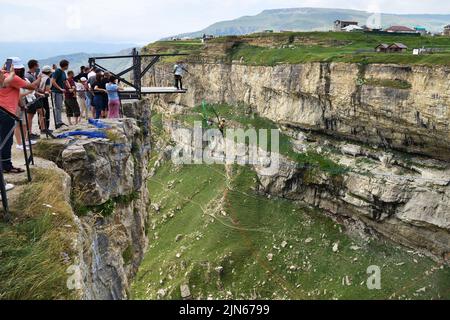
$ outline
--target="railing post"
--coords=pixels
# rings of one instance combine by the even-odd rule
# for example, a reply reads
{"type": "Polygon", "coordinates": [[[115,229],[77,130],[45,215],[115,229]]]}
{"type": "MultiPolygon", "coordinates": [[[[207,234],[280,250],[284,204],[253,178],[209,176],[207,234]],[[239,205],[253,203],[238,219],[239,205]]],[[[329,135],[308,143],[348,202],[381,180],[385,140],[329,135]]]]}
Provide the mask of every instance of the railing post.
{"type": "MultiPolygon", "coordinates": [[[[28,181],[31,182],[32,180],[29,160],[26,148],[27,148],[26,143],[26,141],[23,128],[23,123],[21,119],[19,119],[18,122],[19,122],[21,137],[23,148],[27,173],[28,181]]],[[[32,147],[30,142],[30,144],[30,150],[32,147]]]]}
{"type": "MultiPolygon", "coordinates": [[[[9,209],[7,196],[6,187],[6,183],[4,179],[3,170],[3,168],[1,154],[0,155],[0,192],[2,199],[3,208],[5,212],[5,216],[8,216],[9,214],[9,209]]],[[[2,141],[0,139],[0,146],[2,141]]],[[[0,151],[1,153],[1,148],[0,151]]]]}

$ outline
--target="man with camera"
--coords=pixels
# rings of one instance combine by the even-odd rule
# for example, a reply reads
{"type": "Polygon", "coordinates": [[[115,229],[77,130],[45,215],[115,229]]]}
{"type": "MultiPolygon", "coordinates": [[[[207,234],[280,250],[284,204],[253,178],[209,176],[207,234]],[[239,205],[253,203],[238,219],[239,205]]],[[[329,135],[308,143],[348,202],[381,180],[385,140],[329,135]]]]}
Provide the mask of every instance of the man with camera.
{"type": "MultiPolygon", "coordinates": [[[[26,113],[28,118],[28,130],[30,133],[30,138],[33,140],[39,139],[40,135],[32,134],[33,119],[37,112],[38,114],[40,127],[44,129],[45,123],[43,109],[43,102],[44,94],[38,90],[29,95],[32,99],[29,103],[26,113]]],[[[37,60],[30,60],[28,63],[28,71],[25,75],[25,79],[31,83],[35,82],[40,74],[39,64],[37,60]]],[[[40,83],[38,88],[40,88],[40,83]]]]}

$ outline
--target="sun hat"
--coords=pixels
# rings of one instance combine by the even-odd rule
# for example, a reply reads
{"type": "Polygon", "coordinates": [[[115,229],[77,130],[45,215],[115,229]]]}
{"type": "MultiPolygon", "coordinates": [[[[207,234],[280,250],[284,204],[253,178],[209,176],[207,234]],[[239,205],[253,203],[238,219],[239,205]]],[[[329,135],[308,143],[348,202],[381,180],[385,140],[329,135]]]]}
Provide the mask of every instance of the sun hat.
{"type": "Polygon", "coordinates": [[[11,59],[15,69],[24,69],[25,67],[22,62],[22,60],[18,57],[10,57],[7,59],[11,59]]]}
{"type": "Polygon", "coordinates": [[[47,65],[43,67],[41,71],[44,73],[52,72],[53,71],[51,67],[47,65]]]}
{"type": "Polygon", "coordinates": [[[82,82],[86,82],[88,80],[84,77],[83,77],[79,80],[82,82]]]}

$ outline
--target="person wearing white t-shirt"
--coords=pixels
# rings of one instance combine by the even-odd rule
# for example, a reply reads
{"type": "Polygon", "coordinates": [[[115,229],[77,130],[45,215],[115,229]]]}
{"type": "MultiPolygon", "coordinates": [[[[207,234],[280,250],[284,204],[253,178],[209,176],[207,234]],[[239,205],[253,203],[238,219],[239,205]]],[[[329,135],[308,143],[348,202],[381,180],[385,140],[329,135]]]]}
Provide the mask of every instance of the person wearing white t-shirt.
{"type": "Polygon", "coordinates": [[[81,111],[81,117],[85,119],[89,119],[90,105],[89,108],[86,102],[86,92],[88,88],[87,83],[87,79],[84,77],[82,77],[79,82],[76,83],[77,98],[81,111]]]}

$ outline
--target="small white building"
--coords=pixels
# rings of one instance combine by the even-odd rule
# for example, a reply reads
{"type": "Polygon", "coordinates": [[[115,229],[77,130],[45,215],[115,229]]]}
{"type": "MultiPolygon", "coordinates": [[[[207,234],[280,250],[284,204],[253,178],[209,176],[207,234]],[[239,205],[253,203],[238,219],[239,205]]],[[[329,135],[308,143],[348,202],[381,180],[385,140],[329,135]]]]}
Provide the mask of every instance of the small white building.
{"type": "Polygon", "coordinates": [[[350,25],[348,26],[343,28],[342,30],[346,32],[362,31],[365,30],[361,27],[356,25],[350,25]]]}

